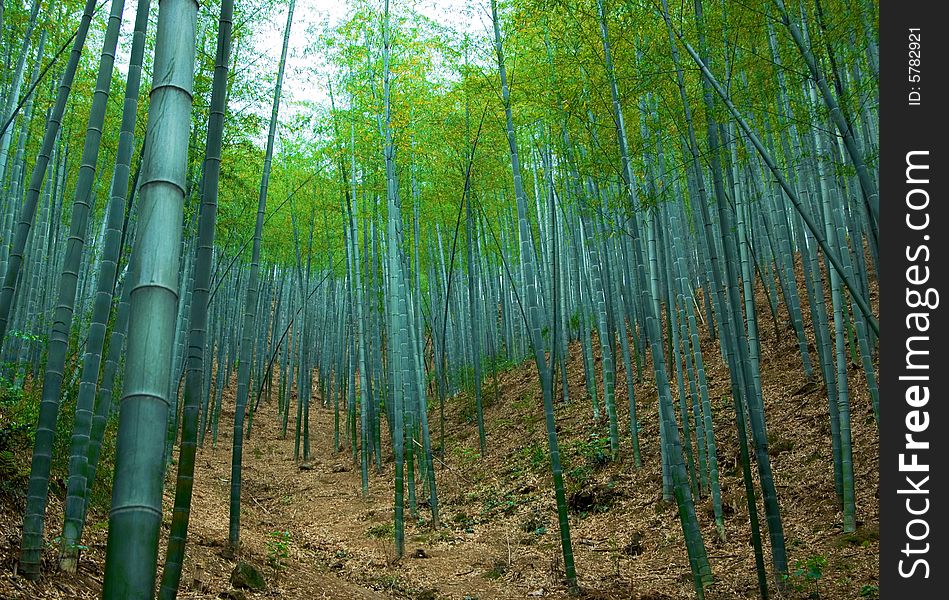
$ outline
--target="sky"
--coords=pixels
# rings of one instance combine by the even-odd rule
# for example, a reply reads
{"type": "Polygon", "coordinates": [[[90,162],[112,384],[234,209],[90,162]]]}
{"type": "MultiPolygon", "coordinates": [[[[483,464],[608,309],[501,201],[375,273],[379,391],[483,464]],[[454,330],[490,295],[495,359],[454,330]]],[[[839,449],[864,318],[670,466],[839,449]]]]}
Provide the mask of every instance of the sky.
{"type": "MultiPolygon", "coordinates": [[[[305,56],[305,49],[311,43],[317,32],[327,27],[334,28],[353,11],[350,0],[297,0],[292,25],[280,112],[281,120],[291,117],[300,110],[305,103],[329,104],[329,96],[325,85],[326,77],[313,74],[312,67],[321,67],[319,57],[305,56]]],[[[488,35],[488,0],[391,0],[390,9],[394,12],[411,2],[420,13],[444,26],[478,35],[488,35]]],[[[270,14],[258,16],[252,41],[258,53],[264,53],[269,59],[267,64],[260,64],[261,68],[275,69],[280,55],[288,0],[284,0],[281,7],[270,14]]],[[[126,74],[137,2],[126,2],[121,33],[121,40],[116,59],[116,69],[126,74]]],[[[262,117],[269,117],[270,105],[255,107],[262,117]]],[[[153,0],[151,28],[155,26],[156,4],[153,0]]],[[[383,0],[373,0],[378,5],[381,16],[383,0]]],[[[143,87],[151,83],[143,81],[143,87]]],[[[91,42],[96,46],[102,42],[91,42]]]]}
{"type": "MultiPolygon", "coordinates": [[[[315,83],[307,73],[315,59],[304,56],[304,50],[312,41],[313,35],[310,31],[319,30],[327,26],[331,28],[343,21],[352,11],[350,3],[343,0],[297,0],[294,15],[288,52],[287,69],[284,86],[284,95],[287,109],[292,113],[296,102],[310,102],[329,103],[327,90],[321,83],[325,78],[315,83]]],[[[483,29],[483,18],[471,23],[462,14],[472,2],[464,0],[412,0],[418,11],[441,25],[461,30],[469,25],[483,29]]],[[[286,9],[271,15],[260,25],[261,35],[254,37],[258,51],[266,53],[275,64],[280,54],[283,30],[286,22],[286,9]]],[[[405,0],[391,1],[390,10],[397,10],[399,4],[405,6],[405,0]]],[[[487,6],[488,0],[474,0],[487,6]]],[[[377,0],[381,13],[383,1],[377,0]]]]}

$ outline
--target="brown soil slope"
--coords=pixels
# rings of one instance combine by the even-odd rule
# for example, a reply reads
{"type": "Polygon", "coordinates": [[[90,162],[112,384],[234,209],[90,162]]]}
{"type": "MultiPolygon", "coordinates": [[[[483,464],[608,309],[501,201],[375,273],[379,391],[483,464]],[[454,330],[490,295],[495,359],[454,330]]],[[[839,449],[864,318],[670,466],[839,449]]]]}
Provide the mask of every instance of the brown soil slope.
{"type": "MultiPolygon", "coordinates": [[[[293,439],[280,440],[276,406],[263,403],[254,420],[253,438],[245,444],[241,558],[257,564],[268,578],[268,589],[244,597],[464,599],[566,597],[538,381],[532,364],[526,363],[484,383],[488,452],[479,457],[472,402],[464,393],[447,401],[445,449],[437,463],[441,527],[432,530],[427,503],[419,507],[420,521],[407,524],[405,558],[395,564],[391,537],[392,463],[386,463],[383,474],[370,476],[370,496],[361,498],[359,473],[346,446],[335,454],[332,407],[311,409],[312,464],[304,471],[293,461],[293,439]],[[287,560],[279,575],[268,563],[268,540],[278,531],[290,531],[287,560]]],[[[557,405],[557,422],[571,506],[571,532],[582,594],[590,598],[679,599],[693,597],[691,578],[675,505],[662,502],[656,395],[648,362],[635,388],[644,466],[633,468],[624,373],[618,374],[616,401],[622,439],[620,462],[602,460],[607,423],[593,421],[591,405],[584,392],[582,361],[575,345],[568,367],[571,402],[557,405]]],[[[878,436],[860,367],[850,365],[858,532],[844,535],[834,489],[827,401],[822,387],[804,382],[793,332],[774,328],[760,297],[762,378],[772,464],[780,500],[791,570],[808,562],[827,562],[817,582],[792,574],[785,586],[785,598],[872,598],[878,570],[878,436]]],[[[726,520],[726,542],[717,541],[709,499],[700,500],[699,516],[716,582],[706,591],[709,599],[757,598],[755,567],[727,374],[714,341],[704,336],[703,345],[713,409],[726,520]]],[[[187,558],[180,598],[213,598],[231,591],[228,579],[235,562],[220,556],[228,525],[230,434],[224,425],[233,417],[233,388],[229,390],[218,446],[200,451],[187,558]]],[[[92,598],[101,590],[105,536],[103,515],[94,516],[79,574],[49,576],[35,585],[12,575],[19,544],[21,499],[6,499],[0,519],[0,598],[92,598]]],[[[49,538],[59,533],[62,504],[54,497],[49,512],[49,538]]],[[[434,445],[440,444],[437,408],[429,412],[434,445]]],[[[49,568],[55,556],[52,546],[47,552],[49,568]]],[[[169,516],[172,493],[164,498],[169,516]]]]}

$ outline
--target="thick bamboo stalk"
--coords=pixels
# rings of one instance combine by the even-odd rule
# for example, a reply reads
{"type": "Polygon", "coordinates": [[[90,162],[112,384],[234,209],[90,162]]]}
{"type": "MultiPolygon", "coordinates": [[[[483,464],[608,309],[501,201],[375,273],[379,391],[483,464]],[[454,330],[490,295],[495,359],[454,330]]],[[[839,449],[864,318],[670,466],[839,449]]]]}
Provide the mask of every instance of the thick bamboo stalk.
{"type": "Polygon", "coordinates": [[[178,293],[176,289],[191,112],[197,3],[192,0],[164,0],[159,8],[154,74],[142,170],[140,219],[149,225],[140,229],[133,258],[137,275],[130,296],[130,325],[117,448],[103,593],[105,598],[148,599],[154,596],[161,512],[163,428],[154,425],[167,423],[169,402],[167,396],[178,293]]]}

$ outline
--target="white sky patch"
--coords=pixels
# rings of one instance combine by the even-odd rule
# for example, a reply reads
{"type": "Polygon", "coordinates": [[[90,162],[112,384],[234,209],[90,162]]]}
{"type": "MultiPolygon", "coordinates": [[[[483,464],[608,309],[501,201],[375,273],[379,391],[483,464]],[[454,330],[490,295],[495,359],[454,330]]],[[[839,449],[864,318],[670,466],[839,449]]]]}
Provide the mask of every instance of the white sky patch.
{"type": "MultiPolygon", "coordinates": [[[[307,105],[329,106],[330,102],[327,84],[330,67],[325,57],[306,51],[312,48],[320,32],[334,29],[354,12],[354,5],[347,0],[297,0],[291,30],[279,117],[284,121],[305,110],[307,105]]],[[[409,4],[419,13],[446,28],[478,37],[487,35],[490,24],[488,9],[490,0],[390,0],[390,9],[394,14],[409,4]]],[[[286,23],[288,1],[269,14],[254,15],[253,35],[242,40],[243,44],[251,43],[256,52],[265,55],[265,59],[253,66],[262,73],[275,73],[281,50],[283,33],[286,23]]],[[[127,2],[124,10],[120,41],[116,59],[116,69],[124,76],[127,72],[132,34],[137,8],[137,2],[127,2]]],[[[157,0],[152,0],[149,36],[155,36],[158,6],[157,0]]],[[[249,108],[265,119],[269,117],[271,107],[269,100],[260,105],[249,108]]],[[[374,0],[375,14],[381,19],[383,7],[383,0],[374,0]]],[[[266,132],[262,130],[259,141],[263,142],[266,132]]],[[[272,89],[262,96],[272,98],[272,89]]],[[[142,81],[144,87],[150,86],[151,81],[142,81]]],[[[216,34],[216,28],[208,34],[213,38],[216,34]]],[[[152,57],[147,56],[145,61],[150,64],[152,57]]],[[[213,52],[213,40],[208,47],[213,52]]]]}
{"type": "MultiPolygon", "coordinates": [[[[305,103],[313,103],[328,106],[330,101],[326,83],[330,68],[320,56],[307,55],[306,50],[313,46],[316,36],[322,31],[335,28],[352,14],[353,8],[349,2],[334,0],[297,0],[291,30],[281,109],[281,113],[290,116],[305,103]]],[[[472,3],[464,0],[414,0],[413,5],[417,11],[443,26],[460,31],[473,27],[481,29],[483,20],[471,13],[472,3]]],[[[275,69],[280,55],[283,31],[286,23],[286,4],[279,11],[270,15],[258,26],[260,35],[253,36],[256,49],[271,58],[275,69]]],[[[399,1],[390,1],[390,10],[394,12],[406,4],[399,1]]],[[[382,17],[382,2],[378,1],[378,17],[382,17]]]]}

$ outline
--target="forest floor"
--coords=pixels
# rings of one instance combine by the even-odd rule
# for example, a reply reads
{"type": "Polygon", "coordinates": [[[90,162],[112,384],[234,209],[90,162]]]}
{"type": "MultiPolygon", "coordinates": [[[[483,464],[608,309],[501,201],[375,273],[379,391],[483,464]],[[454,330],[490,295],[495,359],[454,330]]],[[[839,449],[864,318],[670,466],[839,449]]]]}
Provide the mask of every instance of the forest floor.
{"type": "MultiPolygon", "coordinates": [[[[370,495],[361,497],[359,466],[354,467],[349,449],[334,452],[334,411],[315,400],[310,412],[311,461],[303,467],[294,461],[293,418],[288,439],[281,439],[276,404],[263,402],[254,418],[252,438],[244,447],[240,559],[256,564],[267,579],[267,590],[252,593],[233,591],[228,580],[236,561],[221,556],[228,531],[230,432],[226,425],[233,417],[233,385],[226,390],[218,445],[199,450],[181,598],[420,599],[567,598],[536,368],[529,361],[483,382],[487,453],[480,457],[472,401],[464,392],[446,401],[444,450],[436,461],[441,527],[432,530],[427,502],[419,505],[419,522],[406,521],[406,557],[396,562],[391,534],[393,464],[386,461],[382,475],[370,475],[370,495]],[[271,564],[268,544],[277,532],[289,532],[284,568],[278,573],[271,564]]],[[[784,314],[774,323],[760,297],[762,391],[765,400],[770,454],[780,502],[791,573],[779,595],[773,576],[769,582],[775,597],[841,599],[874,598],[879,566],[878,435],[861,367],[849,365],[858,530],[845,535],[834,487],[827,399],[822,385],[805,382],[795,339],[784,314]],[[815,564],[819,577],[804,575],[815,564]]],[[[576,346],[567,367],[571,401],[557,405],[557,423],[571,512],[571,533],[582,597],[601,599],[677,600],[695,596],[676,506],[662,500],[656,391],[648,361],[636,389],[643,467],[633,468],[624,372],[617,375],[616,402],[622,438],[620,461],[609,463],[606,421],[595,422],[585,390],[581,354],[576,346]]],[[[705,592],[709,600],[757,598],[757,583],[728,376],[714,340],[702,335],[715,425],[727,540],[718,541],[709,498],[698,501],[699,517],[715,581],[705,592]]],[[[0,501],[0,598],[94,598],[102,587],[106,516],[92,515],[78,575],[47,575],[38,585],[13,576],[19,545],[22,499],[5,494],[0,501]]],[[[54,482],[46,538],[57,536],[62,518],[61,482],[54,482]]],[[[429,411],[433,444],[441,445],[438,404],[429,411]]],[[[165,536],[169,525],[174,483],[165,497],[165,536]]],[[[767,564],[771,565],[760,495],[758,501],[767,564]]],[[[52,574],[56,549],[50,544],[44,572],[52,574]]],[[[345,414],[340,414],[341,437],[345,443],[345,414]]]]}

